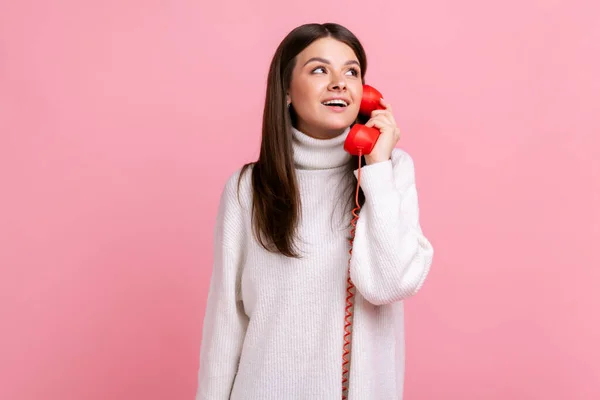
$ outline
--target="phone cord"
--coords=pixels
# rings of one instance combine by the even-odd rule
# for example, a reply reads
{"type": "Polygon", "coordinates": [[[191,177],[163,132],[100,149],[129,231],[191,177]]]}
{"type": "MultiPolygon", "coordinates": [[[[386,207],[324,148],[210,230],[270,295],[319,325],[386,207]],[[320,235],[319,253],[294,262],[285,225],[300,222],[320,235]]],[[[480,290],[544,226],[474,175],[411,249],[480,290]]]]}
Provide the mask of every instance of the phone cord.
{"type": "Polygon", "coordinates": [[[350,275],[350,264],[352,253],[352,248],[356,229],[356,225],[358,218],[358,211],[360,210],[359,197],[362,152],[359,152],[358,157],[358,165],[357,184],[355,198],[356,207],[352,210],[353,218],[351,222],[352,227],[350,233],[350,245],[348,267],[346,307],[345,308],[346,313],[345,315],[344,338],[342,372],[342,399],[346,400],[347,396],[349,376],[349,372],[348,367],[349,361],[348,357],[350,353],[351,327],[352,327],[354,287],[350,275]]]}

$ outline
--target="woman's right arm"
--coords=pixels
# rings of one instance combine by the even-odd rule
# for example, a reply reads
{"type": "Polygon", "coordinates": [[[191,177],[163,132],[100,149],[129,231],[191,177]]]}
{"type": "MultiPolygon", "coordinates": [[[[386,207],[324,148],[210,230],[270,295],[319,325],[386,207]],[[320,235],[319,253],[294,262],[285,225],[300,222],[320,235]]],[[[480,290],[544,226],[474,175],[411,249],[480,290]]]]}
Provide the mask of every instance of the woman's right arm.
{"type": "Polygon", "coordinates": [[[227,183],[221,196],[214,233],[214,260],[204,320],[200,356],[196,400],[225,400],[229,399],[238,367],[240,356],[248,322],[241,299],[240,288],[241,271],[244,258],[244,230],[243,213],[237,195],[237,174],[233,175],[227,183]]]}

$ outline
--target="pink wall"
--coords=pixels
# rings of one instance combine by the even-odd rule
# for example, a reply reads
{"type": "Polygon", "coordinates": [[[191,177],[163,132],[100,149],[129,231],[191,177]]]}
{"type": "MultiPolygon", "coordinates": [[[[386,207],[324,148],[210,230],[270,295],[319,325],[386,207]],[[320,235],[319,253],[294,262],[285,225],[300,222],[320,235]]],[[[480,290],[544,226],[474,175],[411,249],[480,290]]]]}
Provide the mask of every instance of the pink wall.
{"type": "Polygon", "coordinates": [[[291,2],[106,1],[4,2],[0,6],[0,322],[0,398],[14,400],[192,399],[194,393],[203,314],[211,267],[212,227],[222,184],[234,169],[257,156],[266,70],[276,44],[291,27],[304,22],[333,20],[347,25],[362,39],[370,57],[369,82],[380,89],[393,105],[404,134],[402,144],[416,160],[424,226],[437,251],[431,277],[419,296],[407,302],[407,400],[498,400],[503,399],[588,400],[600,398],[600,206],[600,8],[597,1],[453,1],[340,3],[315,1],[291,2]]]}

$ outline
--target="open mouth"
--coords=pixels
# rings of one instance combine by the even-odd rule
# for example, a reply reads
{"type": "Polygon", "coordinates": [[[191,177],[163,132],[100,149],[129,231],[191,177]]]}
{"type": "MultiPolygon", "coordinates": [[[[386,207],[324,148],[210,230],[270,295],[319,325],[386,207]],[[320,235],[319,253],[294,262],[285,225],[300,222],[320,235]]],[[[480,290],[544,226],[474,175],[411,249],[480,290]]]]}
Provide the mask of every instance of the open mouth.
{"type": "Polygon", "coordinates": [[[323,102],[322,104],[328,107],[339,108],[344,108],[348,106],[348,104],[346,101],[339,99],[335,99],[337,100],[331,100],[323,102]]]}

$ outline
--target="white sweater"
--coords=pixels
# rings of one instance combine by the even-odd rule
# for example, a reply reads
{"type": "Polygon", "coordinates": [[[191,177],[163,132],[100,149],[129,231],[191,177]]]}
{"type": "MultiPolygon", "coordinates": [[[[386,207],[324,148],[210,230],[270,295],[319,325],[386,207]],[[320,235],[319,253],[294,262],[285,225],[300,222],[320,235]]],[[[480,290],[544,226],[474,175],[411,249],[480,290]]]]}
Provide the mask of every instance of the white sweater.
{"type": "MultiPolygon", "coordinates": [[[[344,211],[340,184],[350,155],[342,149],[348,130],[334,139],[318,140],[293,129],[293,145],[302,205],[298,234],[303,258],[295,259],[267,252],[255,241],[251,226],[251,183],[249,170],[242,179],[239,201],[237,195],[238,170],[227,182],[221,197],[214,237],[214,262],[204,322],[196,400],[341,400],[342,361],[347,273],[349,252],[348,224],[353,214],[344,211]]],[[[350,275],[355,286],[349,389],[349,400],[402,400],[404,367],[403,299],[413,295],[420,289],[429,271],[433,255],[432,246],[421,231],[413,162],[406,152],[394,148],[391,160],[361,167],[361,185],[366,199],[356,226],[350,275]]]]}

